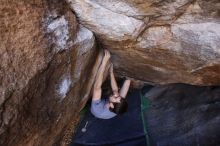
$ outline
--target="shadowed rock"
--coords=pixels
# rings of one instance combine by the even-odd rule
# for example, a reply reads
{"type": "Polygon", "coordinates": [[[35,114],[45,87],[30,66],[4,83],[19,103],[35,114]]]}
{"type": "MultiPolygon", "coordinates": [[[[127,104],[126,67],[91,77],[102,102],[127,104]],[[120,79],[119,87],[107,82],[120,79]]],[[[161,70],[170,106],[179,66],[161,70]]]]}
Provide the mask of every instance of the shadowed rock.
{"type": "Polygon", "coordinates": [[[220,114],[219,116],[220,108],[220,87],[199,87],[181,84],[175,84],[171,85],[159,86],[153,88],[148,92],[144,96],[150,100],[150,109],[145,111],[145,118],[147,122],[147,130],[149,135],[152,140],[153,144],[151,145],[164,146],[192,146],[196,145],[205,146],[215,146],[220,144],[219,135],[220,137],[220,114]]]}

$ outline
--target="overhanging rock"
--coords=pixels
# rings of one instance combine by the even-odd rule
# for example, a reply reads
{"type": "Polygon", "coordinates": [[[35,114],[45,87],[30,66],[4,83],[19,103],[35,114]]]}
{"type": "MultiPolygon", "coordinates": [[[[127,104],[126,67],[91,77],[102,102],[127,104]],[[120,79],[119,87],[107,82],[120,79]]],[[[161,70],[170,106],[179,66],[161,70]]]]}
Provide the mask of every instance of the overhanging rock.
{"type": "Polygon", "coordinates": [[[175,83],[185,83],[197,85],[220,85],[220,37],[220,24],[219,7],[220,3],[216,1],[194,0],[172,1],[168,2],[154,1],[147,1],[142,0],[138,1],[132,0],[107,1],[95,0],[67,0],[75,13],[80,23],[95,33],[99,41],[104,47],[109,49],[113,55],[113,61],[118,74],[122,76],[129,76],[141,80],[160,84],[175,83]]]}

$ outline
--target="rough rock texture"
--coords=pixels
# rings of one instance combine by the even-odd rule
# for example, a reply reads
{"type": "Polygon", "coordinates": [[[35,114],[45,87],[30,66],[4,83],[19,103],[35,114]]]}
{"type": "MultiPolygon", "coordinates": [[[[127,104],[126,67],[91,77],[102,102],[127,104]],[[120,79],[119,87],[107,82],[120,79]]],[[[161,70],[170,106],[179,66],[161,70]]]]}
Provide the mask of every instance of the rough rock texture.
{"type": "Polygon", "coordinates": [[[150,90],[145,95],[150,101],[150,107],[145,113],[145,117],[147,124],[148,134],[152,141],[152,145],[163,146],[193,146],[197,145],[204,146],[215,146],[220,145],[220,105],[220,87],[203,87],[193,86],[181,84],[172,84],[174,85],[159,86],[155,87],[150,90]]]}
{"type": "Polygon", "coordinates": [[[66,138],[65,134],[68,129],[74,129],[72,122],[77,121],[78,112],[87,101],[94,78],[102,56],[96,48],[95,38],[92,32],[93,31],[98,39],[98,44],[109,49],[113,55],[112,60],[119,76],[129,76],[143,81],[162,84],[178,82],[201,85],[220,85],[220,9],[220,4],[218,0],[175,0],[120,0],[116,1],[110,0],[66,0],[72,8],[81,24],[77,23],[74,15],[64,0],[0,0],[0,115],[0,145],[9,146],[50,146],[63,145],[62,140],[66,138]]]}
{"type": "Polygon", "coordinates": [[[144,81],[162,84],[171,83],[186,83],[198,85],[220,85],[220,40],[220,4],[219,0],[176,0],[172,1],[164,0],[120,0],[116,1],[110,0],[66,0],[74,11],[80,23],[94,32],[101,44],[112,52],[114,65],[120,76],[126,75],[144,81]]]}
{"type": "Polygon", "coordinates": [[[59,145],[70,122],[75,119],[78,114],[79,109],[83,106],[84,102],[88,97],[95,74],[93,68],[96,69],[98,64],[96,60],[98,53],[95,45],[95,39],[92,32],[82,26],[77,24],[75,17],[64,1],[60,0],[0,0],[0,64],[0,145],[9,146],[44,146],[59,145]]]}

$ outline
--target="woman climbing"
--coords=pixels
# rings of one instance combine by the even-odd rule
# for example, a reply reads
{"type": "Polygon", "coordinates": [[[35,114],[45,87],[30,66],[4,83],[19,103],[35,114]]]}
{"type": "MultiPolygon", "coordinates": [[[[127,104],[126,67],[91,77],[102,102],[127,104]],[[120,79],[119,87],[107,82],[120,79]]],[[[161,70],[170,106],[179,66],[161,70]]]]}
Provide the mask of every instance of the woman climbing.
{"type": "Polygon", "coordinates": [[[128,90],[130,86],[130,80],[126,79],[124,83],[120,91],[119,91],[116,80],[115,79],[113,71],[113,65],[111,64],[109,72],[110,72],[111,87],[112,89],[113,94],[109,96],[108,100],[105,100],[101,99],[102,94],[102,90],[101,88],[103,80],[104,72],[106,68],[108,62],[110,58],[110,54],[109,51],[105,50],[104,51],[104,56],[101,64],[98,70],[95,83],[94,84],[92,101],[91,106],[91,112],[95,117],[103,119],[109,119],[114,117],[118,114],[121,114],[127,111],[127,106],[128,106],[126,101],[125,98],[127,94],[128,90]]]}

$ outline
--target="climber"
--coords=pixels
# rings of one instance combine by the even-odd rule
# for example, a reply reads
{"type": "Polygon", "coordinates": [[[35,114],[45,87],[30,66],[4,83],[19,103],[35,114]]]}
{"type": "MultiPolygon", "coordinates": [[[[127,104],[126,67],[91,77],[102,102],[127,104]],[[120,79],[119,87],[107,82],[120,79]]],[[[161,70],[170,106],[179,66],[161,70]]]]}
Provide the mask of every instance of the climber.
{"type": "Polygon", "coordinates": [[[110,61],[110,55],[109,51],[105,50],[104,51],[104,56],[101,64],[98,70],[96,78],[93,89],[93,95],[91,105],[91,113],[96,117],[102,119],[109,119],[114,117],[118,114],[122,114],[122,113],[126,112],[128,106],[125,98],[127,94],[128,90],[130,86],[130,82],[131,82],[129,79],[125,80],[122,87],[119,92],[119,90],[115,79],[113,71],[113,65],[112,63],[109,70],[110,74],[111,86],[113,94],[109,96],[109,97],[107,100],[101,99],[102,94],[102,90],[101,88],[103,80],[104,72],[107,66],[108,61],[110,61]]]}

